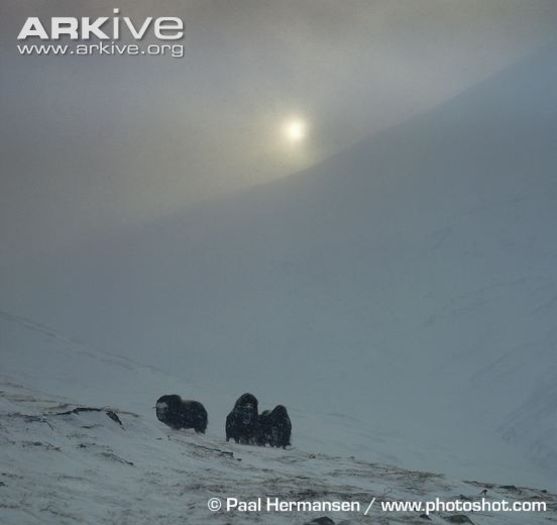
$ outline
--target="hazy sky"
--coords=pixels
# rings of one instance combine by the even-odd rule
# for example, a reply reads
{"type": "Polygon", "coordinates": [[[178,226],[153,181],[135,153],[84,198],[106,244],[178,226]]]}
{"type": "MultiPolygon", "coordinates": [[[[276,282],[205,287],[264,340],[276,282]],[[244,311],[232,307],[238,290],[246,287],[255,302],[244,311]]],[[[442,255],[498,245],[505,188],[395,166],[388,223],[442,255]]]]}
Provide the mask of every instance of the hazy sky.
{"type": "Polygon", "coordinates": [[[88,235],[100,235],[138,221],[145,221],[206,198],[294,173],[384,128],[435,105],[553,39],[557,20],[557,3],[553,0],[296,0],[232,0],[91,2],[78,8],[75,1],[2,0],[0,16],[1,42],[1,134],[0,225],[1,255],[25,256],[34,250],[51,249],[88,235]],[[16,51],[16,36],[26,16],[110,16],[113,6],[135,19],[151,16],[173,15],[182,17],[186,23],[185,58],[59,57],[20,57],[16,51]],[[293,146],[281,134],[283,122],[294,114],[307,120],[309,128],[307,140],[293,146]]]}

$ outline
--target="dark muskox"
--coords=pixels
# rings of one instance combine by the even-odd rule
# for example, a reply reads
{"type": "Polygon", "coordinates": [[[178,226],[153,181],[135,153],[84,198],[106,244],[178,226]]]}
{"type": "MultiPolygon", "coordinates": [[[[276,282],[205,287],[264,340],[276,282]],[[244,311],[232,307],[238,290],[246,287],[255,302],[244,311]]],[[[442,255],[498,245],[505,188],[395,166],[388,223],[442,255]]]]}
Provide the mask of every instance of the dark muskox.
{"type": "Polygon", "coordinates": [[[272,438],[270,425],[269,418],[271,411],[269,410],[265,410],[260,414],[258,418],[258,422],[256,432],[256,436],[255,440],[256,444],[260,446],[264,446],[269,443],[270,443],[272,438]]]}
{"type": "Polygon", "coordinates": [[[205,433],[208,421],[207,411],[199,401],[183,400],[179,395],[164,395],[157,400],[156,407],[156,415],[159,420],[174,429],[193,428],[198,433],[205,433]]]}
{"type": "Polygon", "coordinates": [[[245,393],[236,402],[234,407],[228,415],[226,419],[226,442],[233,438],[236,443],[249,444],[255,443],[256,439],[258,424],[258,401],[251,393],[245,393]]]}
{"type": "Polygon", "coordinates": [[[274,447],[280,447],[284,448],[290,445],[292,427],[291,422],[286,409],[283,405],[277,405],[271,412],[265,411],[259,416],[256,440],[256,443],[263,446],[269,444],[274,447]]]}

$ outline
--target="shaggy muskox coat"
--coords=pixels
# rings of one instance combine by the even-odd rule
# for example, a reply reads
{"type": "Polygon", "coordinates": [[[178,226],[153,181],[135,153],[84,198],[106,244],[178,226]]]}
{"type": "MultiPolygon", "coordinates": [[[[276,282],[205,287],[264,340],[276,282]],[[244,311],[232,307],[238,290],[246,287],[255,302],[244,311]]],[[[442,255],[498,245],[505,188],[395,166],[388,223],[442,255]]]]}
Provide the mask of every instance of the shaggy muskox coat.
{"type": "Polygon", "coordinates": [[[251,393],[245,393],[236,402],[234,407],[228,415],[226,419],[226,442],[233,438],[236,443],[249,444],[254,444],[256,440],[258,424],[258,401],[251,393]]]}
{"type": "Polygon", "coordinates": [[[256,444],[260,446],[264,446],[272,441],[271,430],[270,425],[269,418],[271,411],[269,410],[265,410],[259,415],[258,419],[258,423],[256,433],[256,444]]]}
{"type": "Polygon", "coordinates": [[[274,447],[280,447],[285,448],[290,445],[290,437],[292,433],[292,425],[286,409],[283,405],[277,405],[272,412],[266,411],[261,413],[259,417],[257,433],[257,444],[264,446],[268,444],[274,447]]]}
{"type": "Polygon", "coordinates": [[[159,420],[174,429],[192,428],[199,433],[205,433],[208,421],[207,411],[199,401],[183,400],[179,395],[164,395],[157,400],[156,407],[156,415],[159,420]]]}
{"type": "Polygon", "coordinates": [[[257,436],[256,440],[257,444],[264,446],[268,444],[274,447],[280,447],[284,448],[290,445],[291,437],[292,425],[286,409],[283,405],[278,405],[271,412],[265,411],[260,415],[258,421],[257,436]]]}

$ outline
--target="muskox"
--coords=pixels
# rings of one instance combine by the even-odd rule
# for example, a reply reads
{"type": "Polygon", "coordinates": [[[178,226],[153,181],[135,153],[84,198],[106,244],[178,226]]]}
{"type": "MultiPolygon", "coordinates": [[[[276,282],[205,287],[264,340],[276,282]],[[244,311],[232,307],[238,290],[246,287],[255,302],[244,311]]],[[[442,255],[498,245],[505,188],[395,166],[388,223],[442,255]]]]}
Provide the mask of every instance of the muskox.
{"type": "Polygon", "coordinates": [[[198,433],[205,433],[207,427],[208,419],[207,412],[203,405],[198,401],[184,400],[178,395],[164,395],[157,400],[156,405],[156,415],[159,420],[174,429],[193,428],[198,433]]]}
{"type": "Polygon", "coordinates": [[[258,424],[258,401],[251,393],[245,393],[236,402],[234,407],[228,415],[226,419],[226,442],[233,438],[236,443],[249,444],[254,444],[256,440],[258,424]]]}
{"type": "Polygon", "coordinates": [[[269,410],[264,410],[258,417],[258,421],[257,425],[255,441],[257,445],[261,446],[265,446],[266,444],[270,443],[272,438],[270,425],[269,418],[271,411],[269,410]]]}
{"type": "Polygon", "coordinates": [[[271,411],[265,411],[259,416],[258,421],[256,440],[257,444],[264,446],[268,444],[274,447],[280,447],[285,448],[290,445],[292,425],[286,409],[283,405],[278,405],[271,411]]]}

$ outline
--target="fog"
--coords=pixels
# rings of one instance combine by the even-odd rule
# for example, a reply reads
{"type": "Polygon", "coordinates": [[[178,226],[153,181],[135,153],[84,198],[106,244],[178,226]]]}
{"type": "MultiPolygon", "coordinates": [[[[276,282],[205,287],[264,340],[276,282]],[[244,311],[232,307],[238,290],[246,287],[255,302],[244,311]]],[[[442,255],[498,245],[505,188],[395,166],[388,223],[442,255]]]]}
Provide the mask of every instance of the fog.
{"type": "Polygon", "coordinates": [[[139,1],[118,3],[121,13],[138,20],[146,16],[181,15],[186,26],[184,59],[148,57],[22,57],[16,52],[16,36],[27,16],[110,16],[115,4],[103,1],[78,9],[72,1],[22,2],[10,0],[1,4],[2,117],[0,195],[0,233],[3,262],[54,250],[86,237],[97,238],[181,209],[197,202],[296,173],[375,133],[438,104],[548,42],[554,35],[557,7],[552,0],[528,2],[501,0],[460,2],[452,1],[263,1],[259,0],[166,2],[162,5],[139,1]],[[279,131],[285,117],[301,114],[310,124],[311,132],[302,147],[289,149],[279,131]]]}
{"type": "MultiPolygon", "coordinates": [[[[78,396],[82,383],[90,401],[118,393],[122,406],[138,406],[135,391],[119,384],[121,376],[133,381],[131,361],[160,368],[164,374],[147,377],[154,392],[161,377],[173,376],[160,389],[184,383],[185,396],[207,393],[220,417],[209,431],[220,438],[228,402],[244,391],[253,391],[267,406],[283,402],[301,420],[296,438],[301,447],[466,477],[517,483],[556,484],[556,286],[555,201],[557,58],[553,41],[555,2],[193,2],[180,4],[121,6],[139,18],[147,13],[181,15],[186,23],[185,58],[35,58],[15,56],[13,39],[26,15],[58,12],[53,3],[4,5],[2,40],[2,140],[0,296],[2,363],[19,380],[78,396]],[[291,115],[308,122],[307,138],[293,144],[280,131],[291,115]],[[90,372],[81,356],[122,355],[115,372],[103,357],[90,372]]],[[[58,9],[75,13],[69,2],[58,9]]]]}

